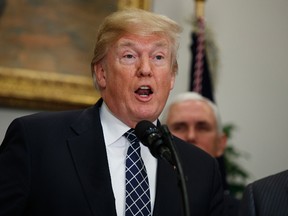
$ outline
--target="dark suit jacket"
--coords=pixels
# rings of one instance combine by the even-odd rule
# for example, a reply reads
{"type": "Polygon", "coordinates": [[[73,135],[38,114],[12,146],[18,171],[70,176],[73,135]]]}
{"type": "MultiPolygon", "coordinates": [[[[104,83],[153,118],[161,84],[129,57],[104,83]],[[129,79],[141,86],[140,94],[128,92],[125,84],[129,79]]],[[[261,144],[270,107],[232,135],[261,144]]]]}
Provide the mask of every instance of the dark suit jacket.
{"type": "MultiPolygon", "coordinates": [[[[0,216],[12,215],[47,216],[116,216],[115,203],[111,183],[102,128],[100,123],[99,110],[102,100],[100,100],[95,106],[84,110],[44,113],[35,114],[14,120],[9,127],[0,149],[0,216]]],[[[175,137],[175,144],[182,162],[183,169],[188,181],[187,187],[190,204],[191,215],[196,216],[215,215],[222,215],[223,203],[223,193],[218,169],[216,161],[201,150],[180,140],[175,137]]],[[[157,184],[154,212],[153,216],[181,216],[183,208],[175,170],[165,161],[158,159],[157,184]]],[[[113,132],[113,126],[110,131],[113,132]]]]}
{"type": "Polygon", "coordinates": [[[235,198],[234,196],[230,194],[225,194],[224,192],[224,201],[225,211],[227,216],[237,216],[239,211],[240,201],[240,200],[235,198]]]}
{"type": "Polygon", "coordinates": [[[243,196],[240,209],[240,216],[288,216],[288,170],[279,173],[271,176],[266,177],[248,185],[245,190],[243,196]]]}

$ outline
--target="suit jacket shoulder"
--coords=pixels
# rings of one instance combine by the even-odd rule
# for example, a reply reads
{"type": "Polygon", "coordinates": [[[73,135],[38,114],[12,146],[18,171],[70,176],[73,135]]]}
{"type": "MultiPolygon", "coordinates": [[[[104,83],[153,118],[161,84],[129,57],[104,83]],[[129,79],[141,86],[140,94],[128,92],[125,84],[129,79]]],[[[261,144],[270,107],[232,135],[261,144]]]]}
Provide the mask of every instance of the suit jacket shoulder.
{"type": "Polygon", "coordinates": [[[104,141],[102,129],[99,116],[99,105],[100,101],[96,106],[88,108],[84,110],[57,112],[44,112],[23,117],[17,119],[12,122],[9,127],[0,150],[0,215],[23,215],[25,211],[28,215],[71,215],[69,216],[87,215],[116,216],[116,211],[104,141]]]}
{"type": "Polygon", "coordinates": [[[252,183],[247,186],[244,192],[241,204],[241,215],[254,216],[276,215],[288,215],[288,170],[263,178],[252,183]]]}

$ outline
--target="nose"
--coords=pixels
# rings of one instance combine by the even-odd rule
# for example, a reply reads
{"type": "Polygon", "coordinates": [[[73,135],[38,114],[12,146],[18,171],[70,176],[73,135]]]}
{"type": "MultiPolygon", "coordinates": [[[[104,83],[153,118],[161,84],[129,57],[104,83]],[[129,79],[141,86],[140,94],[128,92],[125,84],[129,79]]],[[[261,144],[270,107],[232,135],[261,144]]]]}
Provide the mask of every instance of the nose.
{"type": "Polygon", "coordinates": [[[196,144],[196,134],[194,129],[193,128],[189,128],[187,131],[186,138],[188,143],[196,144]]]}
{"type": "Polygon", "coordinates": [[[151,64],[150,60],[148,56],[142,56],[140,59],[140,61],[138,71],[138,76],[150,76],[152,75],[151,64]]]}

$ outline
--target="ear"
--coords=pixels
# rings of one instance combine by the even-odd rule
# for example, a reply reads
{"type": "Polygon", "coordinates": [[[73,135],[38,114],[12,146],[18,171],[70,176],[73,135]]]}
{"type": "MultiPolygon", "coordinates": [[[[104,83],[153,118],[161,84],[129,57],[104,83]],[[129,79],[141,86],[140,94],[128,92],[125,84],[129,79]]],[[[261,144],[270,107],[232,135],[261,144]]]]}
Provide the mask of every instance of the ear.
{"type": "Polygon", "coordinates": [[[171,77],[170,89],[171,91],[174,87],[176,75],[174,72],[171,77]]]}
{"type": "Polygon", "coordinates": [[[106,87],[106,70],[104,68],[102,60],[101,62],[100,62],[96,64],[94,64],[94,73],[96,81],[99,87],[100,88],[102,89],[106,87]]]}
{"type": "Polygon", "coordinates": [[[216,157],[219,157],[223,155],[227,145],[227,138],[226,134],[222,133],[223,134],[219,136],[218,140],[218,144],[217,148],[216,157]]]}

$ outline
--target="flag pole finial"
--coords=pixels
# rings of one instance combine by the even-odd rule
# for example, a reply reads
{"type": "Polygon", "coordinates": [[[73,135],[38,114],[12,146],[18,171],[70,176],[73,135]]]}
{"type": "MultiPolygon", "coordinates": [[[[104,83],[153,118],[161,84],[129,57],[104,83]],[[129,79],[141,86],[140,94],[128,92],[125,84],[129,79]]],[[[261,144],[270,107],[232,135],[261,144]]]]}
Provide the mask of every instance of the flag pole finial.
{"type": "Polygon", "coordinates": [[[205,0],[195,0],[195,12],[196,18],[204,18],[204,10],[205,0]]]}

